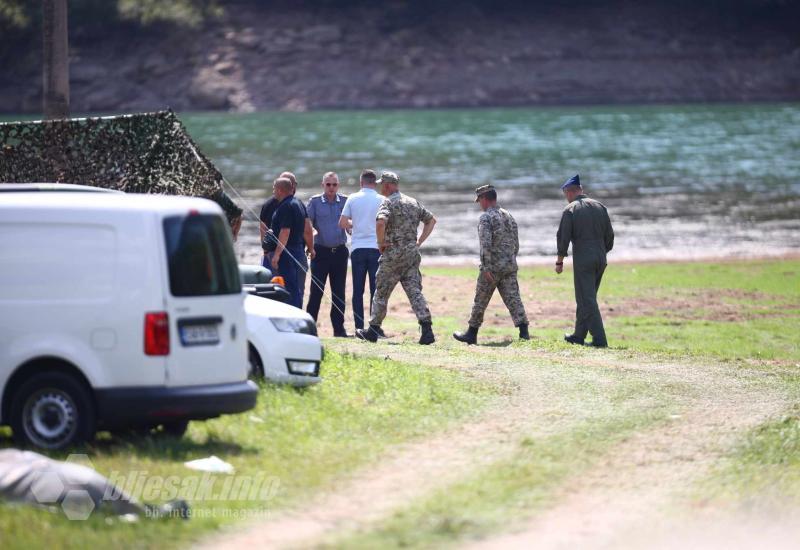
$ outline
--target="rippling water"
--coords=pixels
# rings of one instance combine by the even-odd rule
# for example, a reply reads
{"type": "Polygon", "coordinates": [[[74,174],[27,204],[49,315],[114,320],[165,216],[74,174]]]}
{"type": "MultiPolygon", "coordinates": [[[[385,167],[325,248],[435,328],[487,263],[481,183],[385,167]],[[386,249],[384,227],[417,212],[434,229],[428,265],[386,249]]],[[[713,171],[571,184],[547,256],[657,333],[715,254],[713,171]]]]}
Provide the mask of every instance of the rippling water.
{"type": "MultiPolygon", "coordinates": [[[[271,190],[271,182],[281,170],[294,170],[302,184],[298,194],[304,198],[320,191],[321,174],[330,169],[339,172],[345,194],[356,190],[361,168],[390,169],[400,173],[402,190],[417,197],[433,211],[439,222],[426,247],[426,255],[457,260],[476,257],[477,249],[475,224],[479,213],[471,190],[487,182],[498,186],[500,203],[514,214],[520,225],[521,255],[532,260],[555,254],[555,232],[563,203],[558,187],[565,178],[579,171],[588,193],[608,205],[618,236],[614,258],[676,258],[783,254],[800,252],[800,105],[732,105],[511,109],[479,110],[224,114],[181,115],[192,135],[256,212],[271,190]]],[[[257,227],[254,222],[245,224],[238,248],[244,259],[252,260],[258,256],[257,227]]]]}

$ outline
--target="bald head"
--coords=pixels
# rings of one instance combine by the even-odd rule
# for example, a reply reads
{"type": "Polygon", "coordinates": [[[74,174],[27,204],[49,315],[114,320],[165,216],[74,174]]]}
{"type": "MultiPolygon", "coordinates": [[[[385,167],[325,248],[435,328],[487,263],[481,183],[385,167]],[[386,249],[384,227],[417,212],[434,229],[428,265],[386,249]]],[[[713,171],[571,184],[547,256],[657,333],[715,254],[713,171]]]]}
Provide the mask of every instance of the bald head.
{"type": "Polygon", "coordinates": [[[296,193],[297,185],[297,179],[294,173],[289,171],[283,171],[279,176],[279,178],[284,178],[289,179],[292,185],[292,194],[296,193]]]}
{"type": "Polygon", "coordinates": [[[278,200],[282,200],[288,196],[291,196],[293,193],[293,186],[292,181],[288,178],[280,177],[273,181],[273,194],[278,200]]]}

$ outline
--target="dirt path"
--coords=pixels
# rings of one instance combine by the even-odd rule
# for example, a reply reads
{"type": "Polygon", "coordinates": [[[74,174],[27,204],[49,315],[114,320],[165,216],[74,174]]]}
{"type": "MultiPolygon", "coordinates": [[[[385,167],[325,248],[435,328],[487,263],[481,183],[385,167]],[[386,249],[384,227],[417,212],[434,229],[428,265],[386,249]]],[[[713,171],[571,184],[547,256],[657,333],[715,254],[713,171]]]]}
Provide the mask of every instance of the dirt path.
{"type": "MultiPolygon", "coordinates": [[[[501,458],[514,449],[521,433],[526,433],[532,416],[542,415],[560,400],[543,378],[518,386],[512,395],[502,398],[473,420],[448,430],[432,438],[401,445],[389,451],[379,464],[338,483],[333,489],[297,510],[287,512],[271,520],[235,534],[227,533],[209,542],[208,547],[238,550],[243,547],[275,548],[296,546],[313,542],[329,533],[340,532],[375,521],[430,491],[456,481],[473,469],[481,467],[501,458]]],[[[557,431],[559,423],[551,423],[546,431],[557,431]]]]}
{"type": "MultiPolygon", "coordinates": [[[[666,425],[634,434],[607,454],[591,471],[565,483],[557,505],[517,528],[519,532],[473,543],[478,548],[553,548],[625,546],[625,533],[638,533],[646,526],[663,525],[670,517],[671,506],[681,501],[681,491],[703,476],[741,432],[783,411],[789,404],[787,397],[759,371],[731,370],[729,366],[676,364],[632,364],[610,352],[583,360],[583,364],[598,370],[624,371],[625,376],[653,378],[688,390],[676,390],[676,410],[681,410],[666,425]]],[[[480,365],[482,373],[507,380],[510,394],[494,403],[478,417],[435,437],[393,448],[377,466],[359,472],[295,511],[288,511],[268,521],[216,537],[206,542],[206,547],[238,549],[247,546],[270,548],[313,546],[355,528],[366,528],[394,511],[511,453],[522,437],[536,437],[565,430],[579,413],[579,404],[560,391],[565,387],[558,368],[533,371],[530,366],[510,368],[514,349],[476,347],[474,353],[500,359],[480,365]],[[575,412],[575,415],[551,415],[554,410],[575,412]]]]}
{"type": "MultiPolygon", "coordinates": [[[[722,452],[730,447],[742,431],[755,426],[784,409],[789,404],[775,395],[755,395],[746,391],[728,393],[731,388],[720,388],[695,404],[691,410],[666,426],[650,431],[635,434],[606,457],[591,471],[575,479],[565,487],[560,503],[525,525],[520,532],[496,537],[468,546],[474,549],[573,548],[640,547],[644,539],[627,539],[631,534],[657,528],[665,529],[676,507],[692,498],[684,492],[707,474],[722,452]]],[[[653,543],[653,539],[647,539],[647,545],[653,543]]]]}

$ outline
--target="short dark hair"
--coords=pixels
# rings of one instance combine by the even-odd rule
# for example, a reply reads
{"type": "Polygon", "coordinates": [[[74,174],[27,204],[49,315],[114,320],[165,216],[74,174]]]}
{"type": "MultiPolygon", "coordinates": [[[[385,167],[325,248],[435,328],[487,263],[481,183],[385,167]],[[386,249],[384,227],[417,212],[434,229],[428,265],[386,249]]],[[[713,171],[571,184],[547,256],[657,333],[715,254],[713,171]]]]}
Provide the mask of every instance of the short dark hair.
{"type": "Polygon", "coordinates": [[[291,178],[285,177],[280,177],[275,179],[273,183],[274,186],[291,192],[293,186],[291,178]]]}
{"type": "Polygon", "coordinates": [[[480,195],[481,196],[479,197],[486,198],[492,201],[496,201],[497,199],[497,195],[496,190],[492,189],[490,190],[485,192],[480,195]]]}
{"type": "Polygon", "coordinates": [[[360,179],[369,183],[375,183],[377,179],[377,176],[374,170],[366,169],[361,172],[360,179]]]}

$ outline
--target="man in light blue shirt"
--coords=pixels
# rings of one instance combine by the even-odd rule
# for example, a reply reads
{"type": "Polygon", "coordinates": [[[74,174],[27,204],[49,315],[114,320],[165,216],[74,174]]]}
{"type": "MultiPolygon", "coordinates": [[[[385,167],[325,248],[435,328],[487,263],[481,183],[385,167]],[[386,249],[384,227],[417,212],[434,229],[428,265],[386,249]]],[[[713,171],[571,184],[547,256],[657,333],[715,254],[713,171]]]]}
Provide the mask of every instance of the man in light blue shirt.
{"type": "Polygon", "coordinates": [[[364,329],[363,304],[363,297],[367,275],[369,276],[370,296],[370,310],[375,290],[375,281],[380,253],[378,248],[376,232],[376,216],[384,197],[376,192],[376,172],[368,169],[363,171],[360,177],[361,190],[349,196],[344,206],[339,222],[339,226],[351,233],[351,258],[353,291],[352,300],[353,315],[356,329],[364,329]]]}
{"type": "Polygon", "coordinates": [[[312,283],[306,311],[317,321],[322,298],[327,278],[331,280],[332,302],[330,317],[335,337],[348,337],[344,327],[345,293],[348,252],[346,231],[339,226],[339,222],[347,196],[338,193],[339,185],[338,175],[333,172],[326,172],[322,179],[323,193],[311,197],[307,207],[308,217],[316,233],[314,241],[315,255],[311,262],[312,283]]]}

